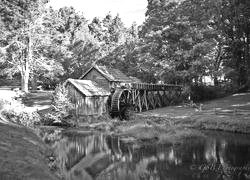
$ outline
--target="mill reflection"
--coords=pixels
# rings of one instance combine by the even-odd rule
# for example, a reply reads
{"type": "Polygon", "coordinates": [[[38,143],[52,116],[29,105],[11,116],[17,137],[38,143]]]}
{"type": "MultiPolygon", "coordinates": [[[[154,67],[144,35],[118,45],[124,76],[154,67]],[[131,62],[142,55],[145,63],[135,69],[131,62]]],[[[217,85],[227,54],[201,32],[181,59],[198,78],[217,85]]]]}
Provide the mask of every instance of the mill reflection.
{"type": "Polygon", "coordinates": [[[123,139],[116,136],[111,136],[99,134],[89,135],[81,135],[77,135],[65,136],[55,144],[56,152],[58,155],[58,163],[64,174],[67,180],[77,180],[83,179],[90,180],[95,179],[99,180],[117,179],[121,180],[126,179],[177,179],[175,180],[184,179],[247,179],[249,171],[232,172],[228,171],[228,167],[245,166],[250,165],[250,148],[249,144],[240,143],[237,141],[228,141],[224,139],[218,139],[213,137],[188,140],[183,144],[179,145],[165,144],[155,146],[151,144],[140,146],[133,144],[126,143],[123,139]],[[211,165],[215,165],[221,169],[204,170],[205,165],[211,165]]]}

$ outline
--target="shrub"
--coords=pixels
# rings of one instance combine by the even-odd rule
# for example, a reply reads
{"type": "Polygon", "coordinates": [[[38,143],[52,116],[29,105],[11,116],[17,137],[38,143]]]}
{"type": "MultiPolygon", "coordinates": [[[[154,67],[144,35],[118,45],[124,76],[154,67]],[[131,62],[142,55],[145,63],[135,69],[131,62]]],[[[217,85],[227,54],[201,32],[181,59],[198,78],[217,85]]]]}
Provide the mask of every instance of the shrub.
{"type": "MultiPolygon", "coordinates": [[[[52,107],[53,107],[52,111],[45,115],[42,121],[42,123],[46,125],[50,125],[56,122],[60,122],[65,124],[68,123],[64,120],[72,118],[73,113],[72,112],[72,111],[74,107],[70,100],[69,96],[68,95],[68,91],[63,84],[59,84],[55,89],[55,90],[52,96],[52,107]]],[[[69,119],[68,121],[70,121],[69,119]]]]}
{"type": "Polygon", "coordinates": [[[184,85],[182,89],[182,90],[179,102],[183,101],[186,102],[184,101],[189,101],[189,97],[191,93],[191,89],[190,86],[186,85],[184,85]]]}
{"type": "Polygon", "coordinates": [[[63,84],[59,84],[55,89],[55,91],[52,97],[52,105],[55,111],[61,113],[62,115],[66,115],[67,114],[73,109],[73,104],[72,104],[68,95],[68,91],[63,84]]]}
{"type": "Polygon", "coordinates": [[[1,114],[9,121],[13,123],[14,123],[28,127],[33,128],[35,124],[39,122],[40,121],[40,117],[38,113],[28,108],[27,108],[18,101],[14,100],[9,101],[0,99],[0,104],[1,114]]]}
{"type": "Polygon", "coordinates": [[[215,86],[198,85],[192,85],[191,88],[191,100],[196,101],[194,102],[201,101],[215,99],[215,98],[222,97],[225,93],[223,89],[219,87],[215,86]]]}
{"type": "Polygon", "coordinates": [[[30,128],[34,128],[34,125],[39,123],[40,121],[40,117],[38,113],[36,112],[29,111],[24,109],[20,111],[15,108],[16,109],[8,109],[10,110],[5,109],[2,113],[9,121],[17,124],[25,126],[30,128]]]}

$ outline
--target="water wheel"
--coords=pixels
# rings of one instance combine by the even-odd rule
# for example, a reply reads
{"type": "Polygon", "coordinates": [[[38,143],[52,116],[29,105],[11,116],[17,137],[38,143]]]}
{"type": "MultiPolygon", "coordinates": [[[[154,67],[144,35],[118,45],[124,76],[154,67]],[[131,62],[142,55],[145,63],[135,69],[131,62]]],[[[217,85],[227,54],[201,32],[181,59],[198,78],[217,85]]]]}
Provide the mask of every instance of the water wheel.
{"type": "Polygon", "coordinates": [[[127,89],[117,89],[114,93],[112,97],[111,104],[111,116],[114,117],[118,117],[123,120],[128,120],[131,114],[132,108],[132,97],[131,92],[127,89]]]}

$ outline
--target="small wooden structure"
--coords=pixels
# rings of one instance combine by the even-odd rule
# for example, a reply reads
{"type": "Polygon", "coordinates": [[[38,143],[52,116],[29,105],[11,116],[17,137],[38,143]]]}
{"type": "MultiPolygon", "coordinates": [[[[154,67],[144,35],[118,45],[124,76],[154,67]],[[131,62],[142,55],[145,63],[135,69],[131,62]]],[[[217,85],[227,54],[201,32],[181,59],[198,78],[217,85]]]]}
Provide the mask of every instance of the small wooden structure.
{"type": "Polygon", "coordinates": [[[102,88],[96,83],[90,80],[83,80],[69,79],[65,82],[65,86],[68,90],[71,100],[75,106],[76,114],[78,116],[83,116],[96,115],[98,116],[103,114],[107,112],[107,101],[110,94],[109,91],[106,90],[102,88]]]}
{"type": "Polygon", "coordinates": [[[80,79],[85,80],[90,80],[95,81],[98,85],[107,90],[109,90],[112,88],[116,88],[120,86],[125,83],[140,83],[142,82],[138,79],[134,77],[129,77],[127,76],[119,70],[117,69],[109,68],[105,66],[102,66],[94,65],[84,74],[80,77],[80,79]]]}

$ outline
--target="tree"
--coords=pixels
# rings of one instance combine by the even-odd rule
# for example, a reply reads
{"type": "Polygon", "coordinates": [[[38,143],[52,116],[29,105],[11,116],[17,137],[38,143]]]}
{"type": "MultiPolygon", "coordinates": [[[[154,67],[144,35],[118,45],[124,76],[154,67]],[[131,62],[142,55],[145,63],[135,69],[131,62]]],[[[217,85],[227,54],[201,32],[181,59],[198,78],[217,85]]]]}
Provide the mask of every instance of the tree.
{"type": "Polygon", "coordinates": [[[250,86],[250,69],[249,71],[250,63],[249,47],[250,43],[249,35],[250,25],[250,12],[249,14],[250,6],[250,2],[242,0],[222,0],[221,5],[221,14],[222,24],[221,28],[226,35],[228,60],[226,63],[226,65],[235,71],[237,75],[237,81],[239,86],[250,86]]]}
{"type": "Polygon", "coordinates": [[[222,16],[224,9],[222,1],[204,0],[162,0],[149,0],[146,15],[146,20],[143,25],[140,32],[140,36],[143,41],[142,52],[141,57],[145,56],[144,60],[151,64],[153,70],[158,72],[156,76],[166,82],[177,83],[175,82],[181,83],[202,82],[202,77],[209,75],[213,78],[216,85],[218,84],[218,77],[224,74],[223,69],[225,65],[227,53],[226,49],[228,45],[226,44],[227,38],[227,34],[225,30],[225,21],[222,16]]]}
{"type": "MultiPolygon", "coordinates": [[[[100,46],[98,38],[94,33],[94,28],[91,34],[90,27],[87,21],[81,13],[76,12],[74,8],[63,7],[57,12],[58,16],[58,20],[57,20],[60,24],[57,23],[56,34],[58,35],[54,39],[55,42],[54,45],[56,48],[53,54],[54,58],[61,63],[64,69],[65,75],[60,79],[64,80],[70,77],[73,78],[79,78],[83,74],[84,70],[97,60],[100,55],[99,48],[100,50],[100,46]]],[[[90,25],[94,27],[94,22],[90,25]]]]}
{"type": "Polygon", "coordinates": [[[11,32],[6,36],[1,38],[2,41],[4,41],[4,48],[7,53],[4,63],[8,65],[8,68],[6,68],[6,73],[10,74],[14,74],[20,71],[21,77],[21,87],[23,91],[28,92],[28,87],[30,75],[35,71],[37,71],[43,67],[49,71],[53,70],[52,65],[54,63],[44,56],[42,50],[43,50],[42,46],[48,43],[49,37],[47,39],[47,34],[44,29],[43,20],[45,16],[44,7],[46,1],[38,0],[24,0],[20,1],[4,1],[1,5],[1,17],[5,17],[1,20],[4,25],[4,28],[11,32]]]}
{"type": "Polygon", "coordinates": [[[100,19],[95,17],[91,23],[89,24],[89,28],[90,32],[99,43],[100,45],[100,50],[99,48],[100,53],[100,57],[98,58],[102,58],[111,53],[116,48],[126,42],[126,29],[119,15],[117,15],[113,18],[111,14],[109,12],[101,21],[100,19]]]}

